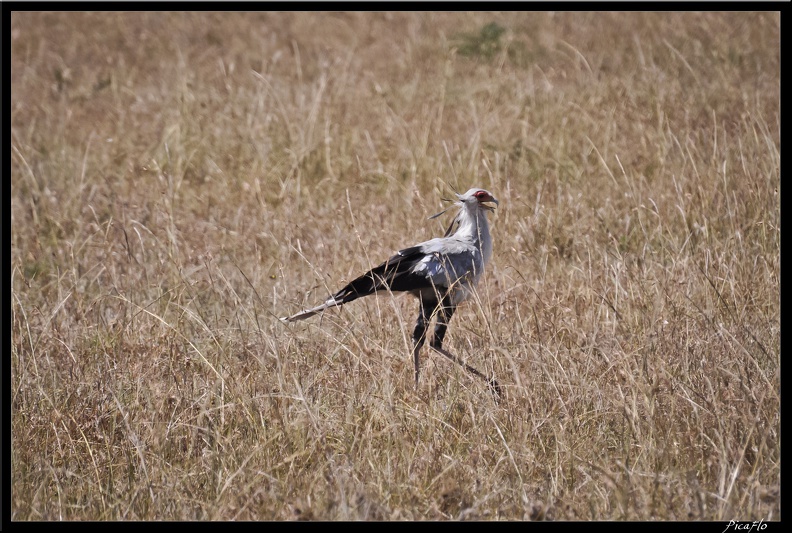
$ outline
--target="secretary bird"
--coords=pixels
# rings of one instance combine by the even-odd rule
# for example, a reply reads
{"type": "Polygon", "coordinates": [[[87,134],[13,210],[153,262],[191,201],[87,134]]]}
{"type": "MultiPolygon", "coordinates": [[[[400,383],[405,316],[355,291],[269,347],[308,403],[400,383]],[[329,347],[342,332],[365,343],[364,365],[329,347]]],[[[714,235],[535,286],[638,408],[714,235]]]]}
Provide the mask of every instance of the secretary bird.
{"type": "MultiPolygon", "coordinates": [[[[473,187],[464,194],[457,194],[459,210],[443,237],[435,238],[401,250],[381,264],[352,281],[320,305],[280,319],[285,322],[292,322],[308,318],[329,308],[343,305],[362,297],[382,291],[409,292],[418,298],[420,303],[418,316],[413,334],[413,356],[416,388],[418,384],[420,365],[419,352],[425,341],[427,327],[436,314],[437,319],[430,347],[434,350],[464,367],[469,372],[487,381],[498,400],[502,391],[495,378],[490,378],[441,347],[448,325],[457,306],[471,296],[492,254],[492,243],[486,213],[495,209],[499,202],[489,191],[473,187]]],[[[441,215],[444,211],[430,218],[441,215]]]]}

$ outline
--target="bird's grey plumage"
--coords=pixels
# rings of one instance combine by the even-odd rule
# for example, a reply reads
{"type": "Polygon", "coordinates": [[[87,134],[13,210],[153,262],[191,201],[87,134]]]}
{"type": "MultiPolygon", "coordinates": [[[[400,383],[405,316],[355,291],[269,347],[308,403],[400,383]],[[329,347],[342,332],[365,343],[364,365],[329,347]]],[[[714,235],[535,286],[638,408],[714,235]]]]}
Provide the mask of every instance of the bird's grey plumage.
{"type": "MultiPolygon", "coordinates": [[[[416,385],[418,380],[419,368],[418,351],[424,342],[426,326],[434,314],[439,317],[431,347],[462,365],[476,375],[485,376],[442,349],[442,342],[448,322],[457,305],[470,297],[492,255],[492,241],[485,212],[494,210],[490,203],[499,204],[489,191],[473,187],[464,194],[457,194],[459,210],[444,237],[435,238],[401,250],[384,262],[351,282],[320,305],[280,319],[286,323],[308,318],[327,309],[348,303],[360,297],[387,290],[393,292],[410,292],[420,300],[419,318],[413,335],[416,385]]],[[[492,379],[489,384],[497,387],[497,383],[492,379]]]]}

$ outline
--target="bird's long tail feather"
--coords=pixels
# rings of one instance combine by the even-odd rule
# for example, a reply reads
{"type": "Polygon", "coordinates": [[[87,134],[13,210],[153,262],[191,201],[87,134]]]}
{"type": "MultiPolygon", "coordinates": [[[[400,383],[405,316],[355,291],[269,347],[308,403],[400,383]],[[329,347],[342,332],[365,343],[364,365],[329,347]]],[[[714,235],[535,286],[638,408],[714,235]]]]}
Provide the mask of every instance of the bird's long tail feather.
{"type": "MultiPolygon", "coordinates": [[[[287,317],[281,317],[282,322],[292,322],[308,318],[329,308],[343,305],[364,296],[370,295],[382,290],[405,291],[422,287],[416,280],[410,280],[408,272],[413,265],[424,256],[419,246],[402,250],[381,264],[353,280],[329,298],[322,304],[287,317]]],[[[424,279],[425,285],[430,282],[424,279]]]]}
{"type": "Polygon", "coordinates": [[[282,317],[279,319],[283,322],[292,322],[306,319],[319,313],[330,307],[343,305],[345,302],[336,300],[333,296],[321,305],[308,309],[287,317],[282,317]]]}
{"type": "Polygon", "coordinates": [[[280,321],[287,322],[292,322],[309,318],[331,307],[335,307],[343,305],[360,297],[369,295],[384,288],[386,283],[381,276],[385,266],[384,264],[355,279],[328,299],[322,304],[287,317],[282,317],[280,321]]]}

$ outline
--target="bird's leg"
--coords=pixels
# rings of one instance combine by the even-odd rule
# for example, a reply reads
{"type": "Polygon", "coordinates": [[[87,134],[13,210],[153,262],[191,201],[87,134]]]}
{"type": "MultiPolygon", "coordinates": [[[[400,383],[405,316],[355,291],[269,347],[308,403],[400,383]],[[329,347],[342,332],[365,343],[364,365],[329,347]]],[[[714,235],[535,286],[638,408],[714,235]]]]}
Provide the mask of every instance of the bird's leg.
{"type": "Polygon", "coordinates": [[[413,333],[413,343],[414,341],[413,355],[415,374],[415,383],[417,388],[418,384],[420,365],[420,357],[419,352],[424,343],[426,336],[426,332],[428,319],[427,308],[434,307],[435,304],[431,305],[421,299],[419,307],[419,314],[416,322],[416,326],[413,333]]]}
{"type": "Polygon", "coordinates": [[[455,310],[455,306],[451,305],[448,298],[444,298],[439,308],[433,337],[430,346],[435,349],[441,349],[448,325],[449,322],[455,310]]]}
{"type": "Polygon", "coordinates": [[[488,378],[477,369],[469,365],[459,358],[441,347],[447,329],[448,323],[455,310],[455,306],[451,305],[445,298],[439,310],[434,336],[430,343],[431,348],[465,368],[469,372],[485,380],[495,394],[496,402],[502,398],[502,393],[501,388],[495,378],[488,378]]]}

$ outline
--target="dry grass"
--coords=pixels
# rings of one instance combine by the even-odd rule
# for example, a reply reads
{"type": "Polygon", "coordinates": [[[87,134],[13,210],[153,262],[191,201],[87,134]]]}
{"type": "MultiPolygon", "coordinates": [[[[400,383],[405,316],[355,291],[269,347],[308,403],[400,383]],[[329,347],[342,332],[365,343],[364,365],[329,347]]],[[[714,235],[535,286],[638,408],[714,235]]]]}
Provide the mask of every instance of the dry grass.
{"type": "Polygon", "coordinates": [[[780,436],[780,19],[778,13],[505,13],[194,13],[12,14],[11,306],[12,520],[550,519],[571,520],[779,519],[780,436]],[[427,221],[451,191],[476,185],[491,189],[502,203],[493,219],[494,259],[475,300],[458,310],[446,346],[499,378],[508,398],[496,406],[483,383],[437,355],[425,354],[420,387],[414,390],[409,348],[417,302],[407,296],[370,298],[290,327],[274,318],[314,303],[394,250],[441,233],[446,219],[427,221]]]}

